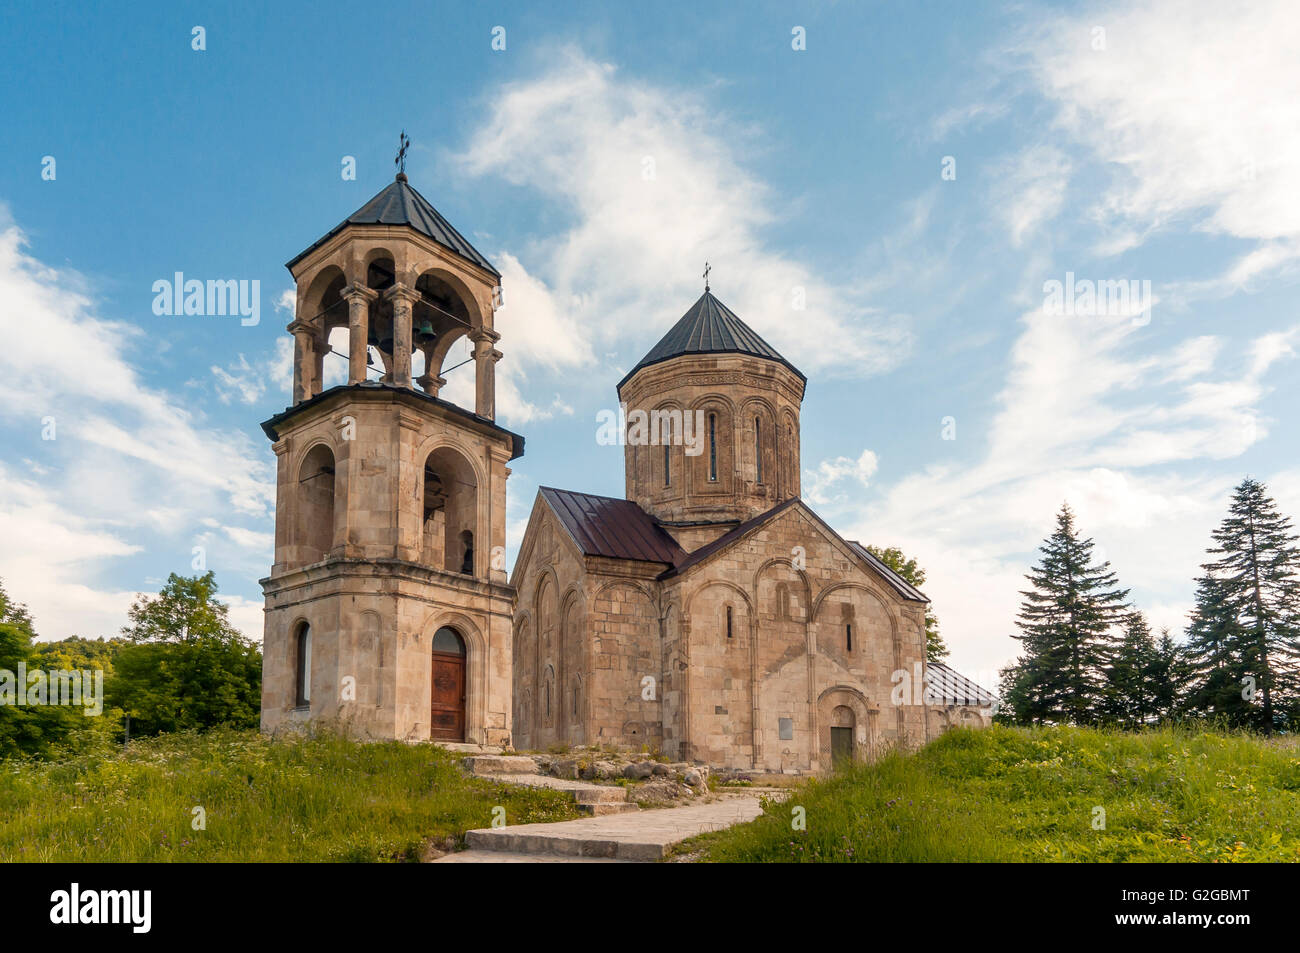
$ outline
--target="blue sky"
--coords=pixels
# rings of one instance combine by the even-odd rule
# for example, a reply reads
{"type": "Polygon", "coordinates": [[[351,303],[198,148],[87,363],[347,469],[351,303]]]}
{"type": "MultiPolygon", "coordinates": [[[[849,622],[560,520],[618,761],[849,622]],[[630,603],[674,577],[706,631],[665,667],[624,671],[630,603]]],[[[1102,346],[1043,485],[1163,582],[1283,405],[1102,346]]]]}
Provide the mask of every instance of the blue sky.
{"type": "MultiPolygon", "coordinates": [[[[1024,571],[1065,499],[1154,623],[1181,629],[1198,564],[1232,486],[1248,473],[1268,482],[1287,511],[1300,516],[1295,419],[1296,265],[1300,258],[1300,14],[1287,3],[1140,3],[476,4],[308,5],[140,4],[108,10],[18,2],[0,44],[4,144],[0,157],[0,579],[32,608],[41,637],[114,634],[135,591],[152,591],[201,545],[242,628],[260,636],[260,587],[271,560],[273,457],[258,424],[288,403],[287,261],[391,181],[398,130],[411,135],[410,180],[504,272],[499,418],[529,439],[510,481],[511,556],[538,484],[622,495],[622,453],[595,443],[596,413],[615,404],[614,383],[698,297],[706,258],[715,293],[807,373],[802,459],[805,498],[846,535],[917,555],[957,665],[984,675],[1013,657],[1012,622],[1024,571]],[[261,319],[154,316],[152,283],[174,274],[260,281],[261,319]],[[1047,315],[1043,283],[1070,273],[1095,281],[1149,280],[1154,302],[1149,314],[1047,315]],[[340,177],[344,156],[356,157],[356,181],[340,177]],[[192,50],[193,27],[204,27],[206,50],[192,50]]],[[[449,377],[448,396],[469,400],[469,366],[449,377]]]]}

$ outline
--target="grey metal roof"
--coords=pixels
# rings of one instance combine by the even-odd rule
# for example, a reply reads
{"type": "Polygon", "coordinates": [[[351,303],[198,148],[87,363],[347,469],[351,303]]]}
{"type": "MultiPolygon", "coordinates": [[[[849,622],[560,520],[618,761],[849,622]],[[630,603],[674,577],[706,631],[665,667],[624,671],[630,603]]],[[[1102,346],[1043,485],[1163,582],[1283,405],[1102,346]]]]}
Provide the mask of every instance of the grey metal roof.
{"type": "Polygon", "coordinates": [[[914,601],[929,602],[928,597],[909,583],[895,571],[873,554],[858,541],[845,540],[848,544],[863,560],[867,562],[901,595],[905,598],[914,601]]]}
{"type": "Polygon", "coordinates": [[[928,704],[989,706],[996,700],[994,695],[943,663],[931,662],[926,665],[927,675],[926,680],[925,699],[928,704]]]}
{"type": "Polygon", "coordinates": [[[664,563],[672,566],[685,558],[686,554],[671,536],[656,523],[653,518],[632,501],[541,486],[540,493],[584,554],[612,558],[664,563]]]}
{"type": "Polygon", "coordinates": [[[474,264],[499,277],[501,273],[479,252],[416,190],[409,185],[405,174],[399,174],[396,179],[345,220],[288,263],[289,269],[314,249],[349,225],[371,225],[408,226],[425,235],[474,264]]]}
{"type": "Polygon", "coordinates": [[[707,290],[687,312],[619,383],[619,389],[640,369],[686,354],[732,353],[749,355],[773,360],[783,364],[805,381],[806,377],[733,312],[707,290]]]}

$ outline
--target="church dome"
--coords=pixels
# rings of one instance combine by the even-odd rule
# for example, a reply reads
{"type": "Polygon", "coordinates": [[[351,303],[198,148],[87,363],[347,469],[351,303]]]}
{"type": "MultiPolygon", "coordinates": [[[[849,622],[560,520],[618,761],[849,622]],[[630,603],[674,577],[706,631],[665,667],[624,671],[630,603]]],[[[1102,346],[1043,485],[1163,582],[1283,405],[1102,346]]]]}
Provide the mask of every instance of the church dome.
{"type": "Polygon", "coordinates": [[[706,288],[705,292],[618,385],[619,400],[628,420],[625,435],[626,496],[668,527],[680,544],[689,550],[737,524],[800,495],[799,414],[807,378],[706,288]]]}

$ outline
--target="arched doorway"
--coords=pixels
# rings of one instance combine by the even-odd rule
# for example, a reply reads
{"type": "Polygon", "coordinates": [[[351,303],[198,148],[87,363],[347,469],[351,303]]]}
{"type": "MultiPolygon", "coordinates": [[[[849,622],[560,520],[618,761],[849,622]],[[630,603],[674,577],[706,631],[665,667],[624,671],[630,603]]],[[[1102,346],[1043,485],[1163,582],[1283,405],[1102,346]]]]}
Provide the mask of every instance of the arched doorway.
{"type": "Polygon", "coordinates": [[[837,767],[846,762],[853,760],[855,751],[854,731],[855,727],[855,714],[849,706],[841,705],[833,708],[830,727],[830,742],[832,765],[837,767]]]}
{"type": "Polygon", "coordinates": [[[432,740],[465,741],[465,693],[466,682],[464,641],[454,628],[443,626],[436,631],[432,644],[431,699],[430,736],[432,740]]]}

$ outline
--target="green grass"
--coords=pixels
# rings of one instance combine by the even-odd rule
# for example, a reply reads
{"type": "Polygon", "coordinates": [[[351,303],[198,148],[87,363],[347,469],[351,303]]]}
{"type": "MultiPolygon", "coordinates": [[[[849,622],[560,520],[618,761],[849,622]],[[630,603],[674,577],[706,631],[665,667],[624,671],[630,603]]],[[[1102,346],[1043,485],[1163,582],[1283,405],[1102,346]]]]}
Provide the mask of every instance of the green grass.
{"type": "Polygon", "coordinates": [[[571,798],[562,792],[511,787],[464,776],[454,755],[433,746],[396,743],[359,744],[332,733],[273,741],[252,731],[164,736],[132,743],[129,747],[52,763],[0,761],[0,861],[111,861],[292,862],[417,860],[431,843],[444,849],[461,844],[465,830],[491,825],[493,807],[504,807],[507,824],[562,820],[578,816],[571,798]],[[206,811],[206,830],[193,830],[195,806],[206,811]]]}
{"type": "Polygon", "coordinates": [[[694,839],[678,847],[679,853],[702,850],[704,861],[900,862],[951,861],[1151,862],[1300,861],[1300,760],[1295,739],[1265,741],[1255,737],[1169,729],[1138,734],[1066,728],[1028,730],[995,728],[981,731],[953,730],[915,754],[890,753],[875,764],[853,764],[838,775],[801,784],[786,802],[764,801],[764,814],[751,823],[694,839]],[[793,807],[806,810],[806,831],[792,830],[793,807]],[[1105,809],[1105,830],[1094,829],[1094,808],[1105,809]]]}

